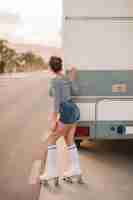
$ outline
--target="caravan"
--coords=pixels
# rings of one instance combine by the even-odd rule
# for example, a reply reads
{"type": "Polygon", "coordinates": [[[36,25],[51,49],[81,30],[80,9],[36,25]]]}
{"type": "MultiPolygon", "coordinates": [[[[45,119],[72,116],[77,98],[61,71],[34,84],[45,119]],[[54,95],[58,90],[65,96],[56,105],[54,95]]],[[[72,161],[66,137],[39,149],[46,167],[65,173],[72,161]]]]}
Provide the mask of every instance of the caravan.
{"type": "Polygon", "coordinates": [[[133,0],[82,0],[63,0],[63,38],[64,60],[65,71],[69,70],[69,66],[74,65],[77,70],[77,83],[79,86],[79,95],[73,98],[80,108],[81,116],[76,132],[75,139],[78,146],[80,146],[80,142],[84,139],[128,139],[133,139],[133,0]]]}

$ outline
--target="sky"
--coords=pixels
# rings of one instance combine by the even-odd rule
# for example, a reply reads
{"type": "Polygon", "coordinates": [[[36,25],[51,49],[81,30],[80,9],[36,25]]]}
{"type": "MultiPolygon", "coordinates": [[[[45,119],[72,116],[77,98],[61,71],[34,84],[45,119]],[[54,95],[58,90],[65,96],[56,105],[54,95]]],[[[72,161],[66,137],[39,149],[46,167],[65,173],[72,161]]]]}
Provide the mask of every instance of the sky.
{"type": "Polygon", "coordinates": [[[0,37],[4,37],[6,39],[13,41],[17,43],[32,43],[43,44],[51,46],[55,46],[60,47],[61,45],[61,34],[62,12],[62,0],[28,0],[21,0],[23,1],[15,0],[5,0],[1,2],[0,9],[0,27],[1,25],[0,33],[0,37]]]}

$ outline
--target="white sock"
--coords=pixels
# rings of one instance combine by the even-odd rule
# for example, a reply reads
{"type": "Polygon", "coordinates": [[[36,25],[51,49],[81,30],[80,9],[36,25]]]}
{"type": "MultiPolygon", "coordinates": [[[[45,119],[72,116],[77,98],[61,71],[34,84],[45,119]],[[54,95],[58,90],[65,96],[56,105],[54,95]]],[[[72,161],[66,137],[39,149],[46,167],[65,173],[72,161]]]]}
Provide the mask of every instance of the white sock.
{"type": "Polygon", "coordinates": [[[70,161],[71,165],[70,163],[71,167],[71,171],[76,175],[82,174],[81,173],[80,164],[79,157],[76,145],[74,144],[69,146],[68,147],[68,153],[70,161]]]}
{"type": "Polygon", "coordinates": [[[49,177],[56,177],[58,176],[57,163],[57,150],[56,145],[48,145],[48,151],[46,163],[46,168],[45,172],[46,170],[46,175],[49,177]]]}

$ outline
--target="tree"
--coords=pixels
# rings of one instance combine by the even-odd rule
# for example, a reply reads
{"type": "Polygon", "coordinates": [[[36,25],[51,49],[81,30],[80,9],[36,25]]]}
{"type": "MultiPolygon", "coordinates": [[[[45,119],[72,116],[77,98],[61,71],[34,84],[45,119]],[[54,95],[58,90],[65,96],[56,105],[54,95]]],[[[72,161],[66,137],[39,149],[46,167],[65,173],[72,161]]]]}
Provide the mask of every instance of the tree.
{"type": "Polygon", "coordinates": [[[24,53],[24,58],[27,64],[31,65],[32,67],[33,62],[34,64],[35,58],[35,54],[34,56],[33,52],[28,52],[24,53]]]}
{"type": "Polygon", "coordinates": [[[7,45],[7,41],[6,40],[2,40],[1,38],[0,43],[0,73],[4,73],[6,64],[6,62],[4,58],[5,52],[6,52],[8,48],[7,45]]]}
{"type": "Polygon", "coordinates": [[[34,62],[37,68],[42,69],[43,69],[46,64],[45,63],[43,58],[42,57],[37,55],[35,58],[34,62]]]}
{"type": "Polygon", "coordinates": [[[2,61],[0,61],[0,73],[4,73],[5,63],[2,61]]]}
{"type": "Polygon", "coordinates": [[[15,50],[11,48],[8,47],[8,41],[6,40],[0,40],[0,59],[1,65],[0,63],[1,69],[1,73],[4,73],[5,71],[5,69],[9,71],[12,71],[15,66],[15,58],[17,54],[15,50]]]}
{"type": "Polygon", "coordinates": [[[0,43],[0,73],[2,73],[6,71],[11,72],[15,70],[16,71],[23,71],[41,69],[47,68],[47,64],[45,63],[43,58],[40,56],[35,54],[31,51],[22,53],[17,53],[15,49],[10,48],[7,40],[2,40],[1,38],[0,43]]]}
{"type": "Polygon", "coordinates": [[[31,68],[31,70],[36,69],[42,69],[45,63],[44,62],[43,58],[42,57],[37,55],[32,52],[25,52],[27,53],[23,53],[22,56],[25,61],[26,68],[31,68]]]}

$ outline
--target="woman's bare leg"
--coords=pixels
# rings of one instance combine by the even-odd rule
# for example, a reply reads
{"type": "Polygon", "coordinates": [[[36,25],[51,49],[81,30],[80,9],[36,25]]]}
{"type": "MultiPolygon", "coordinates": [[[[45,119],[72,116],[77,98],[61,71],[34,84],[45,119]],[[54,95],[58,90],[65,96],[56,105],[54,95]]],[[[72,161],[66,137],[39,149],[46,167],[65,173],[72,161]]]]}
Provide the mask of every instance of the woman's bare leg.
{"type": "Polygon", "coordinates": [[[75,123],[74,125],[70,125],[70,127],[67,133],[64,137],[65,142],[67,146],[73,145],[74,143],[74,138],[76,127],[77,126],[75,123]]]}

